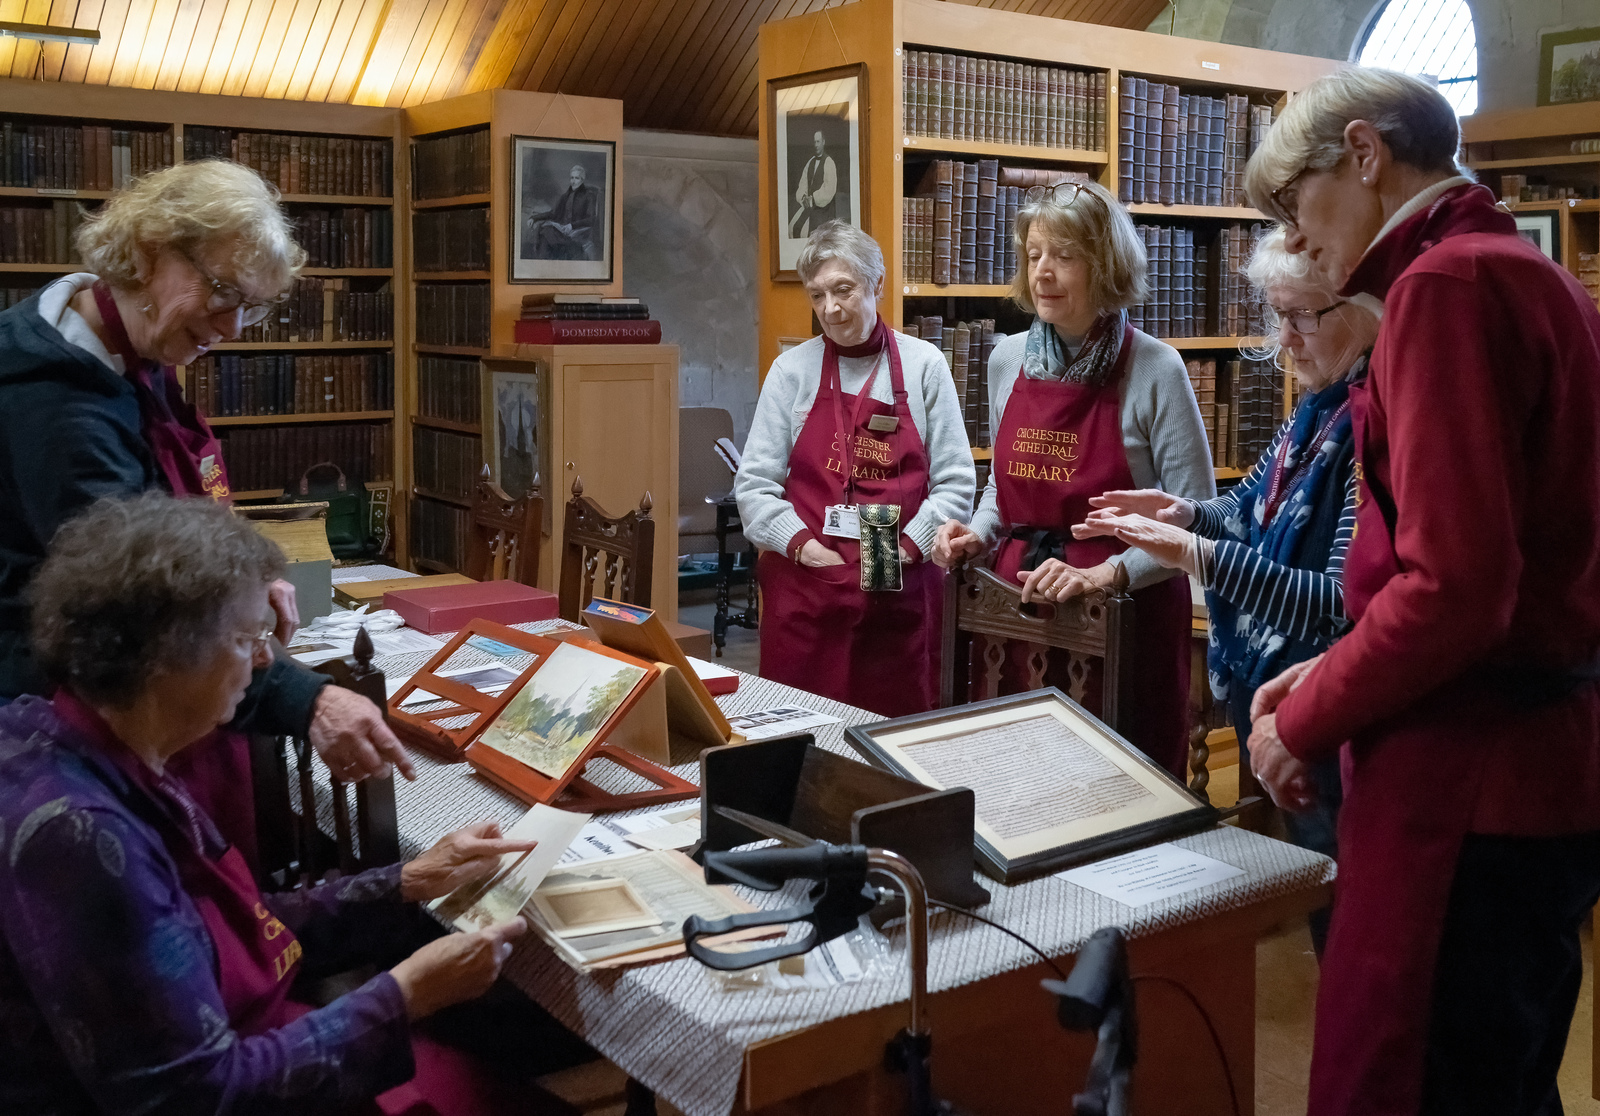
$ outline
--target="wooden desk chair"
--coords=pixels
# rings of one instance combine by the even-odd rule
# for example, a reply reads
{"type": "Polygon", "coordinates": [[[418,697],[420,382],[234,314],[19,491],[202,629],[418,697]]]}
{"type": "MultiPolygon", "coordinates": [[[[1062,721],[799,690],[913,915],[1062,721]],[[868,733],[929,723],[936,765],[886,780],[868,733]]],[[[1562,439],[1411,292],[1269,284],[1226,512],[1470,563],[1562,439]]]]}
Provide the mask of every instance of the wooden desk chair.
{"type": "Polygon", "coordinates": [[[952,571],[946,581],[941,677],[941,708],[998,695],[1007,641],[1019,641],[1029,646],[1027,689],[1042,688],[1050,649],[1065,650],[1070,655],[1068,696],[1082,703],[1092,659],[1104,660],[1101,719],[1115,731],[1122,732],[1131,704],[1134,603],[1127,593],[1127,575],[1119,568],[1113,586],[1060,603],[1022,604],[1020,587],[1009,584],[986,567],[962,566],[952,571]]]}
{"type": "Polygon", "coordinates": [[[536,475],[532,489],[522,497],[514,499],[490,479],[490,469],[486,464],[476,487],[468,527],[467,548],[462,573],[478,581],[509,579],[531,587],[537,586],[544,509],[544,504],[536,475]]]}
{"type": "Polygon", "coordinates": [[[611,516],[592,499],[583,495],[581,476],[573,481],[572,496],[566,507],[563,536],[563,551],[559,581],[559,608],[561,618],[579,623],[581,612],[595,595],[645,607],[650,607],[654,553],[655,525],[651,515],[654,500],[647,490],[638,508],[619,517],[611,516]]]}
{"type": "MultiPolygon", "coordinates": [[[[257,822],[260,882],[285,887],[319,880],[334,867],[344,875],[394,863],[400,859],[393,779],[363,781],[354,785],[354,811],[350,802],[351,786],[330,777],[332,834],[319,825],[315,794],[314,750],[307,739],[260,736],[251,739],[251,759],[257,822]]],[[[386,702],[385,673],[372,666],[373,644],[363,629],[355,640],[352,655],[312,668],[333,678],[333,684],[356,691],[383,708],[386,702]]]]}

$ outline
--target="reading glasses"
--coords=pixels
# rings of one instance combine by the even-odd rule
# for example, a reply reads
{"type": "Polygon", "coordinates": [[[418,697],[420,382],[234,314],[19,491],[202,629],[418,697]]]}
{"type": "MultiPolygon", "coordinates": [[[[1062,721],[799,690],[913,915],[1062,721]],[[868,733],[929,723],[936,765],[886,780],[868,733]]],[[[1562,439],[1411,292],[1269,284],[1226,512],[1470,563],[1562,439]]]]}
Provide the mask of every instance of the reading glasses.
{"type": "Polygon", "coordinates": [[[1048,199],[1057,205],[1065,207],[1072,204],[1087,188],[1085,184],[1074,182],[1063,182],[1047,186],[1033,186],[1026,189],[1023,196],[1025,204],[1033,204],[1048,199]]]}
{"type": "Polygon", "coordinates": [[[1269,331],[1277,331],[1285,320],[1295,332],[1303,336],[1314,335],[1318,330],[1323,316],[1347,304],[1347,300],[1340,300],[1329,306],[1320,310],[1305,308],[1290,310],[1282,310],[1267,304],[1264,313],[1264,321],[1269,331]]]}
{"type": "Polygon", "coordinates": [[[198,274],[210,284],[211,289],[205,305],[207,314],[217,314],[239,310],[242,328],[260,323],[277,307],[287,300],[287,293],[269,301],[251,301],[236,287],[220,280],[190,255],[184,251],[183,257],[198,274]]]}

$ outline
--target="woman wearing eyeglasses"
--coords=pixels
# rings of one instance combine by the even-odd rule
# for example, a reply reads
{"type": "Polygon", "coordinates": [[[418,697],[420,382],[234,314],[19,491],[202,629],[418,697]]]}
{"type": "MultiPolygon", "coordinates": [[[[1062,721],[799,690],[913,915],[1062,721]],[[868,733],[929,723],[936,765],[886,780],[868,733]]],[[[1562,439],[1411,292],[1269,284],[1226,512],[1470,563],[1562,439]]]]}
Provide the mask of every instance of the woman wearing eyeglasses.
{"type": "MultiPolygon", "coordinates": [[[[1115,198],[1097,183],[1030,188],[1013,230],[1025,265],[1013,279],[1011,297],[1035,317],[1030,329],[995,346],[989,369],[994,456],[991,476],[970,527],[951,519],[935,538],[934,560],[947,566],[992,550],[995,572],[1022,585],[1022,599],[1056,602],[1110,586],[1120,566],[1136,600],[1135,702],[1125,734],[1153,760],[1181,777],[1186,764],[1191,606],[1187,582],[1152,558],[1112,537],[1073,538],[1071,528],[1089,516],[1092,499],[1111,491],[1157,488],[1189,500],[1205,500],[1216,495],[1212,461],[1197,403],[1178,352],[1130,326],[1126,309],[1145,298],[1147,262],[1141,238],[1115,198]]],[[[1080,693],[1087,706],[1098,710],[1101,687],[1094,677],[1071,686],[1063,656],[1054,655],[1043,680],[1080,693]]],[[[1013,650],[1006,688],[1023,688],[1029,677],[1023,648],[1013,650]]]]}
{"type": "MultiPolygon", "coordinates": [[[[1108,535],[1140,550],[1164,566],[1182,569],[1205,587],[1212,627],[1208,651],[1209,681],[1215,698],[1228,703],[1247,764],[1251,703],[1258,687],[1285,669],[1326,650],[1345,621],[1341,581],[1345,555],[1355,524],[1357,496],[1353,449],[1350,389],[1365,380],[1368,354],[1379,327],[1372,314],[1339,297],[1310,272],[1308,261],[1285,250],[1281,229],[1262,238],[1246,271],[1250,282],[1267,302],[1269,320],[1277,321],[1277,344],[1291,356],[1302,399],[1260,460],[1228,494],[1198,503],[1154,489],[1109,492],[1090,501],[1097,509],[1072,531],[1078,539],[1108,535]]],[[[1312,794],[1284,819],[1296,844],[1337,858],[1337,812],[1342,796],[1336,756],[1311,765],[1312,794]]],[[[1319,955],[1326,941],[1329,912],[1325,908],[1311,915],[1312,938],[1319,955]]]]}
{"type": "Polygon", "coordinates": [[[1266,682],[1255,697],[1250,763],[1276,801],[1290,807],[1308,791],[1307,765],[1337,753],[1345,774],[1334,912],[1319,990],[1308,1110],[1311,1116],[1528,1116],[1562,1111],[1557,1078],[1581,981],[1580,927],[1600,895],[1600,313],[1574,276],[1523,239],[1492,193],[1458,170],[1459,122],[1452,106],[1427,80],[1355,66],[1309,84],[1289,104],[1249,163],[1244,181],[1252,203],[1286,225],[1286,249],[1305,255],[1341,297],[1384,308],[1366,383],[1351,388],[1360,500],[1342,583],[1353,628],[1325,653],[1266,682]]]}
{"type": "MultiPolygon", "coordinates": [[[[264,318],[288,292],[305,257],[271,187],[251,171],[233,163],[204,160],[147,175],[113,197],[76,234],[86,271],[63,277],[0,315],[0,700],[49,691],[30,649],[25,591],[58,527],[100,497],[158,490],[227,502],[230,492],[220,445],[204,418],[182,396],[174,370],[264,318]]],[[[242,731],[307,734],[334,774],[350,782],[396,765],[409,776],[410,762],[373,703],[282,657],[258,671],[233,727],[242,731]]],[[[173,765],[232,841],[254,856],[254,813],[246,743],[240,732],[222,732],[214,743],[189,749],[173,765]]],[[[278,580],[270,593],[280,638],[286,640],[298,621],[291,586],[278,580]]]]}

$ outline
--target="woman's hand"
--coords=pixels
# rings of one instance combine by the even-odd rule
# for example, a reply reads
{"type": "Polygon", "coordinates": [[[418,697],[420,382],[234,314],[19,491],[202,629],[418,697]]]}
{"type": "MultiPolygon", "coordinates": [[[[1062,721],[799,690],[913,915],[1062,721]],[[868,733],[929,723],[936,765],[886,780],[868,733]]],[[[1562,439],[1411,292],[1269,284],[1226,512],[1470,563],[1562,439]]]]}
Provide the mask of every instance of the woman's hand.
{"type": "Polygon", "coordinates": [[[415,778],[415,770],[404,747],[389,728],[380,709],[363,696],[337,685],[325,685],[319,692],[313,706],[313,714],[308,736],[313,746],[335,778],[343,782],[357,782],[369,777],[387,777],[392,763],[408,781],[415,778]]]}
{"type": "Polygon", "coordinates": [[[965,560],[981,556],[985,548],[982,539],[966,525],[955,519],[949,519],[937,529],[931,555],[933,562],[942,568],[948,569],[965,560]]]}
{"type": "Polygon", "coordinates": [[[1316,794],[1307,765],[1290,753],[1277,734],[1274,714],[1267,713],[1253,720],[1248,745],[1251,770],[1276,805],[1292,812],[1306,812],[1316,805],[1316,794]]]}
{"type": "Polygon", "coordinates": [[[421,1019],[445,1007],[480,996],[491,987],[512,951],[512,942],[527,931],[526,921],[519,916],[481,931],[448,935],[424,946],[390,970],[401,990],[410,1020],[421,1019]]]}
{"type": "Polygon", "coordinates": [[[1119,514],[1110,510],[1097,510],[1089,514],[1084,523],[1072,526],[1073,538],[1080,539],[1109,535],[1148,554],[1163,566],[1183,570],[1191,575],[1197,574],[1197,553],[1194,535],[1184,528],[1139,514],[1119,514]]]}
{"type": "Polygon", "coordinates": [[[800,553],[800,564],[814,568],[841,565],[845,564],[843,557],[833,550],[823,545],[815,539],[810,539],[803,546],[800,553]]]}
{"type": "Polygon", "coordinates": [[[1089,504],[1098,509],[1103,509],[1117,515],[1142,515],[1160,522],[1183,528],[1189,527],[1194,519],[1194,508],[1192,502],[1157,489],[1115,490],[1089,499],[1089,504]]]}
{"type": "Polygon", "coordinates": [[[1022,603],[1031,603],[1036,597],[1051,602],[1064,601],[1081,594],[1110,586],[1115,568],[1108,562],[1086,570],[1073,567],[1057,559],[1048,559],[1033,571],[1019,571],[1016,577],[1022,583],[1022,603]]]}
{"type": "Polygon", "coordinates": [[[440,839],[433,847],[402,866],[400,889],[402,898],[409,902],[423,902],[444,896],[464,885],[486,877],[499,868],[502,854],[528,852],[537,846],[536,841],[503,839],[497,822],[485,821],[453,832],[440,839]]]}
{"type": "Polygon", "coordinates": [[[295,586],[287,580],[277,579],[268,586],[268,599],[276,620],[274,633],[280,644],[286,647],[290,645],[293,636],[299,625],[295,586]]]}
{"type": "Polygon", "coordinates": [[[1319,654],[1311,659],[1295,664],[1261,686],[1254,695],[1251,707],[1252,724],[1268,715],[1273,714],[1286,696],[1300,685],[1323,656],[1319,654]]]}

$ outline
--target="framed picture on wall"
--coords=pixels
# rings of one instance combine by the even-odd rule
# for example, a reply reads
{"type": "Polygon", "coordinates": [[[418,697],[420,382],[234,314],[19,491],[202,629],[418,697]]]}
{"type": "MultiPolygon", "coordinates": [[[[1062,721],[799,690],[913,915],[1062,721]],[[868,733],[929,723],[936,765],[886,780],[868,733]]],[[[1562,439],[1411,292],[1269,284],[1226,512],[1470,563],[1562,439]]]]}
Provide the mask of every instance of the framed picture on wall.
{"type": "Polygon", "coordinates": [[[1539,105],[1600,101],[1600,26],[1542,34],[1537,99],[1539,105]]]}
{"type": "Polygon", "coordinates": [[[867,71],[864,63],[767,82],[768,141],[767,157],[774,187],[770,224],[773,280],[799,281],[794,265],[809,235],[828,220],[840,220],[869,232],[866,159],[867,71]]]}
{"type": "Polygon", "coordinates": [[[491,479],[513,499],[519,499],[531,489],[542,473],[542,447],[547,444],[544,432],[545,409],[542,398],[544,365],[539,363],[535,372],[494,370],[485,366],[483,373],[483,402],[481,410],[483,421],[484,452],[490,468],[491,479]]]}
{"type": "Polygon", "coordinates": [[[611,282],[613,277],[613,250],[616,207],[615,142],[566,140],[513,136],[510,282],[538,283],[611,282]]]}
{"type": "Polygon", "coordinates": [[[1557,226],[1557,217],[1556,213],[1522,214],[1514,214],[1518,235],[1531,242],[1544,254],[1553,260],[1559,260],[1559,250],[1557,226]]]}

